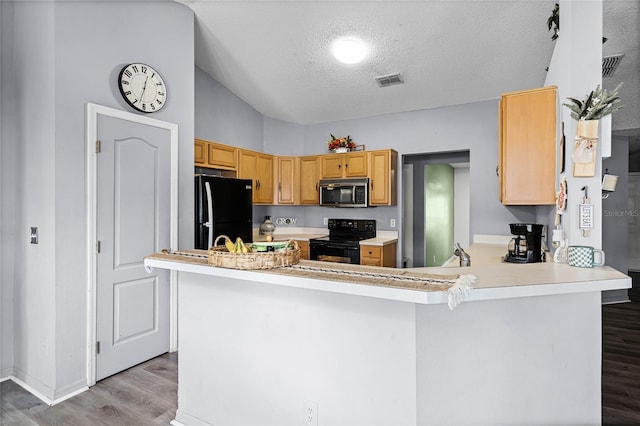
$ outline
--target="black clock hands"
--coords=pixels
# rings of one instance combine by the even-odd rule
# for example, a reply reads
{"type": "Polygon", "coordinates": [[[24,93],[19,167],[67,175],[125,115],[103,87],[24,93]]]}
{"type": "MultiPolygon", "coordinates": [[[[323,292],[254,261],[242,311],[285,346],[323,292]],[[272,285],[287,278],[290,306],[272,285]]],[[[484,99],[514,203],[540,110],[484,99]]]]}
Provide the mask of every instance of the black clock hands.
{"type": "Polygon", "coordinates": [[[142,91],[140,97],[140,102],[144,102],[144,95],[146,88],[147,83],[149,78],[150,77],[146,76],[142,91]]]}

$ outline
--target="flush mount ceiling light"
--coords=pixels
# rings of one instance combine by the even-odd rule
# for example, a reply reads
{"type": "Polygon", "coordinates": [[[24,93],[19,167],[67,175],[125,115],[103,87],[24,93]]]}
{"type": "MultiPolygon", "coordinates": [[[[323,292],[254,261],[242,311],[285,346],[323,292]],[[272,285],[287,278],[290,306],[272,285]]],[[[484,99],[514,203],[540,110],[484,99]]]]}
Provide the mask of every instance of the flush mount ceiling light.
{"type": "Polygon", "coordinates": [[[367,53],[367,49],[363,42],[353,39],[341,39],[334,41],[332,47],[332,51],[335,57],[341,62],[348,64],[354,64],[363,60],[367,53]]]}

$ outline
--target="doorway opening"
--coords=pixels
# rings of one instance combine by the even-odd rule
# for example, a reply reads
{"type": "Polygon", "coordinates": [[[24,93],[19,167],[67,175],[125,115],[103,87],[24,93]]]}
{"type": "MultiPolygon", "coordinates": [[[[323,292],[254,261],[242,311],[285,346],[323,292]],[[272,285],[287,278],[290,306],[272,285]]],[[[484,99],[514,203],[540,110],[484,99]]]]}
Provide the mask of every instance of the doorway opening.
{"type": "Polygon", "coordinates": [[[428,153],[403,156],[403,267],[441,266],[453,256],[454,245],[457,241],[464,247],[468,246],[470,241],[470,213],[469,150],[439,153],[428,153]]]}

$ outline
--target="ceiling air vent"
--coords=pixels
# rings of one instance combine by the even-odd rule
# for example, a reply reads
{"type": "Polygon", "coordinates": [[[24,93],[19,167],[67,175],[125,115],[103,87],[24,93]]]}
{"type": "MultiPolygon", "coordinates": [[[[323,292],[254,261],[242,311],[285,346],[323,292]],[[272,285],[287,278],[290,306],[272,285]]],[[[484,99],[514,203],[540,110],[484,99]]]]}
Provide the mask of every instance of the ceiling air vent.
{"type": "Polygon", "coordinates": [[[613,75],[624,55],[625,54],[619,54],[617,55],[607,56],[602,58],[602,77],[609,77],[613,76],[613,75]]]}
{"type": "Polygon", "coordinates": [[[403,84],[404,82],[400,74],[396,73],[397,74],[392,74],[384,76],[376,77],[375,79],[380,88],[387,87],[393,85],[399,84],[403,84]]]}

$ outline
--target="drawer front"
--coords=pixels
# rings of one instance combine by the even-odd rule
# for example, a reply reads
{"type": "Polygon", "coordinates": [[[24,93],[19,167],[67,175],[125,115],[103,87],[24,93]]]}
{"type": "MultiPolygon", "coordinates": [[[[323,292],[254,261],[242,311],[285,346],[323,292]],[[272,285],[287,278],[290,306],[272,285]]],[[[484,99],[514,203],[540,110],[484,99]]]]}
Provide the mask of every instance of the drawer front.
{"type": "Polygon", "coordinates": [[[382,248],[378,246],[361,246],[361,257],[368,258],[373,258],[380,259],[382,254],[382,248]]]}

